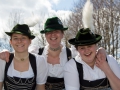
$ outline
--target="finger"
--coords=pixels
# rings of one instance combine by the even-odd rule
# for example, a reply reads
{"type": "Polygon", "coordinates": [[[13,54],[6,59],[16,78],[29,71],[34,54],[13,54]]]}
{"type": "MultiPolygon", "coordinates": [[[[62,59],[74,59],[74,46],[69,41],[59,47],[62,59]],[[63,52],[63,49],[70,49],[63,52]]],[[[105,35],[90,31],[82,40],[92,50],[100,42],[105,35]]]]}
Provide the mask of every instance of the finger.
{"type": "Polygon", "coordinates": [[[100,63],[101,59],[101,58],[98,54],[96,57],[96,61],[99,61],[100,63]]]}
{"type": "Polygon", "coordinates": [[[95,63],[98,68],[99,66],[99,64],[97,62],[95,63]]]}
{"type": "Polygon", "coordinates": [[[5,60],[5,53],[3,52],[0,53],[0,58],[3,60],[5,60]]]}

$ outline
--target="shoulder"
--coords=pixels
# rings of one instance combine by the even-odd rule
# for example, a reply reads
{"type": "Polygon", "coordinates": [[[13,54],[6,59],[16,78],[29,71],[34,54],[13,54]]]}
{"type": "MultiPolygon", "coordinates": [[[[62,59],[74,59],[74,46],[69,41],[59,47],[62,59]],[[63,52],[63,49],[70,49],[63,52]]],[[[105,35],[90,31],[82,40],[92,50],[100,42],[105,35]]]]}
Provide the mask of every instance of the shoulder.
{"type": "Polygon", "coordinates": [[[39,65],[39,64],[41,65],[44,64],[42,65],[47,64],[47,62],[44,56],[43,55],[33,54],[31,54],[35,56],[37,65],[39,65]]]}
{"type": "Polygon", "coordinates": [[[108,63],[117,62],[117,60],[111,55],[107,55],[107,57],[108,63]]]}
{"type": "Polygon", "coordinates": [[[0,82],[3,82],[4,78],[4,74],[6,62],[5,61],[0,59],[0,82]]]}
{"type": "Polygon", "coordinates": [[[71,70],[69,69],[75,69],[76,68],[76,64],[73,58],[71,59],[65,64],[64,69],[65,70],[69,70],[67,69],[71,70]]]}
{"type": "Polygon", "coordinates": [[[6,63],[7,62],[1,59],[0,60],[0,72],[3,71],[4,71],[6,63]]]}
{"type": "Polygon", "coordinates": [[[109,64],[111,68],[115,68],[119,67],[119,65],[116,59],[111,55],[107,55],[108,64],[109,64]]]}
{"type": "Polygon", "coordinates": [[[120,66],[115,58],[111,55],[107,55],[107,57],[108,63],[110,67],[114,73],[119,79],[120,77],[120,66]]]}

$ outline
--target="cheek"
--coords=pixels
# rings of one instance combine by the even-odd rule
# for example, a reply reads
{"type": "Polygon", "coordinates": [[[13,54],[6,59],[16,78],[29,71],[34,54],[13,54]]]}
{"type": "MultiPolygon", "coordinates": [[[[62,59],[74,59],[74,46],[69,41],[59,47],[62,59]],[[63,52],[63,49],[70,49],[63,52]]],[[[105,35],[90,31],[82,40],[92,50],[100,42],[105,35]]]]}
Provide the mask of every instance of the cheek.
{"type": "Polygon", "coordinates": [[[79,54],[82,56],[84,53],[85,52],[78,49],[79,54]]]}
{"type": "Polygon", "coordinates": [[[27,42],[29,46],[31,44],[31,40],[27,42]]]}
{"type": "Polygon", "coordinates": [[[46,40],[48,41],[49,39],[49,35],[45,35],[46,40]]]}
{"type": "Polygon", "coordinates": [[[62,39],[64,35],[62,34],[58,36],[62,37],[60,38],[62,39]]]}
{"type": "Polygon", "coordinates": [[[12,45],[16,44],[11,40],[9,41],[10,45],[14,46],[12,45]]]}
{"type": "Polygon", "coordinates": [[[96,46],[94,49],[94,51],[97,51],[98,47],[96,46]]]}

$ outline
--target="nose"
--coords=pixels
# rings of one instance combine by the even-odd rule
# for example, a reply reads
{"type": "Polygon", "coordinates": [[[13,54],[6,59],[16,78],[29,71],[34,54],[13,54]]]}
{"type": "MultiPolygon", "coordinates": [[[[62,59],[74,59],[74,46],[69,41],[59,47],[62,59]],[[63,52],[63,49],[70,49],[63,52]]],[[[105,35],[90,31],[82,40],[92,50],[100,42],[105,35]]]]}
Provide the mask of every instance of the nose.
{"type": "Polygon", "coordinates": [[[57,33],[54,31],[50,33],[52,34],[50,35],[55,35],[57,33]]]}
{"type": "Polygon", "coordinates": [[[18,38],[18,42],[22,42],[22,38],[18,38]]]}
{"type": "Polygon", "coordinates": [[[90,49],[86,47],[85,50],[85,52],[88,52],[89,50],[90,49]]]}

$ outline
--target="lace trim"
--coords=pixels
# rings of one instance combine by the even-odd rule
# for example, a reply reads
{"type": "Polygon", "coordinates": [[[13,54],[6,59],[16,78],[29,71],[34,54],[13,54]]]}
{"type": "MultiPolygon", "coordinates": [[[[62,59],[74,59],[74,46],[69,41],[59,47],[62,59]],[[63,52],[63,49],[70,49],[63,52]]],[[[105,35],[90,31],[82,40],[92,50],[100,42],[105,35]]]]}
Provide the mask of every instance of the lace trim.
{"type": "Polygon", "coordinates": [[[35,77],[30,78],[26,78],[24,82],[22,79],[23,78],[18,78],[18,81],[16,81],[14,77],[9,77],[8,75],[7,77],[10,82],[6,81],[5,82],[8,89],[9,90],[24,90],[22,89],[27,90],[31,90],[31,89],[35,83],[34,84],[34,79],[35,77]],[[9,83],[12,82],[14,84],[9,83]]]}
{"type": "Polygon", "coordinates": [[[82,89],[87,90],[99,90],[104,89],[109,87],[108,80],[107,81],[107,85],[105,86],[100,86],[105,80],[104,78],[102,82],[101,80],[101,83],[93,87],[87,87],[80,85],[82,88],[82,89]]]}

